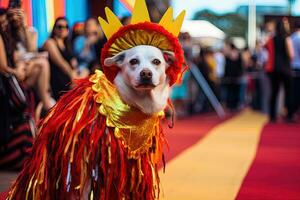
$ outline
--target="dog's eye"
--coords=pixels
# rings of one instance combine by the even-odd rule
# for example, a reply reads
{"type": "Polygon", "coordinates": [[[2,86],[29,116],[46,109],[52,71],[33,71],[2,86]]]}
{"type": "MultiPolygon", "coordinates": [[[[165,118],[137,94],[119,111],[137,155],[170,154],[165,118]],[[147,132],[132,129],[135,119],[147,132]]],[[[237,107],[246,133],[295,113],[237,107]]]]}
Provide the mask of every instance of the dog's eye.
{"type": "Polygon", "coordinates": [[[155,59],[151,62],[155,65],[157,65],[161,64],[161,61],[157,59],[155,59]]]}
{"type": "Polygon", "coordinates": [[[137,59],[132,59],[128,62],[132,65],[135,65],[139,63],[139,60],[137,59]]]}

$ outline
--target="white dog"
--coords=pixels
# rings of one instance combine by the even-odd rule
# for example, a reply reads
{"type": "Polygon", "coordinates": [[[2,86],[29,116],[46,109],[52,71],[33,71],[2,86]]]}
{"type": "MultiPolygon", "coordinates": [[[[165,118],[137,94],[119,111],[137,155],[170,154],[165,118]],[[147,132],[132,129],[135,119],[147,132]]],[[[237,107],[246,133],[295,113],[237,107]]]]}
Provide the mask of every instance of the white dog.
{"type": "MultiPolygon", "coordinates": [[[[144,45],[140,45],[119,53],[113,57],[107,58],[103,61],[106,66],[111,66],[115,65],[119,67],[120,71],[114,80],[114,82],[121,97],[124,102],[139,109],[146,114],[152,114],[163,110],[166,106],[170,90],[168,78],[165,72],[168,67],[174,60],[174,52],[162,51],[156,47],[144,45]]],[[[85,188],[84,199],[88,199],[88,195],[90,190],[90,186],[88,183],[85,188]]]]}
{"type": "Polygon", "coordinates": [[[163,110],[166,106],[169,95],[169,81],[165,72],[170,63],[174,61],[174,52],[162,51],[156,47],[145,45],[140,45],[124,51],[112,57],[105,59],[104,64],[108,66],[116,65],[121,69],[114,81],[118,91],[123,101],[128,104],[136,107],[146,114],[151,114],[163,110]]]}
{"type": "MultiPolygon", "coordinates": [[[[79,181],[74,178],[78,175],[78,171],[73,170],[80,168],[87,158],[80,154],[74,144],[78,146],[84,146],[95,155],[100,152],[111,152],[111,146],[106,143],[111,140],[113,140],[106,126],[100,126],[94,129],[94,124],[100,123],[105,123],[106,116],[97,115],[99,105],[94,101],[95,93],[90,87],[91,84],[89,79],[85,79],[59,101],[48,118],[44,120],[37,142],[33,145],[35,150],[17,181],[10,191],[17,191],[11,195],[12,199],[24,199],[27,194],[49,195],[54,197],[57,194],[51,193],[54,188],[37,185],[38,189],[34,190],[31,185],[29,177],[34,177],[36,173],[41,173],[45,170],[53,175],[45,177],[43,184],[48,184],[55,187],[57,192],[57,180],[61,181],[60,184],[67,182],[68,188],[72,187],[71,181],[79,181]],[[73,162],[72,165],[67,160],[61,159],[65,156],[63,152],[57,155],[58,149],[67,149],[76,156],[77,161],[81,159],[82,162],[73,162]],[[75,111],[83,105],[83,110],[80,121],[86,123],[72,123],[75,115],[77,119],[79,111],[75,111]],[[62,168],[62,172],[67,172],[55,180],[57,173],[55,169],[62,168]],[[102,144],[107,144],[102,146],[86,145],[87,143],[102,144]],[[101,135],[96,142],[94,141],[96,133],[101,135]],[[69,112],[61,112],[65,107],[69,107],[69,112]],[[74,150],[68,148],[67,144],[73,144],[74,150]],[[54,161],[57,156],[63,161],[54,161]],[[50,148],[53,144],[57,145],[56,148],[50,148]],[[43,160],[44,155],[47,155],[47,160],[43,160]],[[23,190],[24,185],[30,189],[23,190]],[[85,91],[86,95],[78,95],[85,91]],[[89,116],[95,116],[92,121],[89,116]],[[53,138],[62,138],[57,141],[53,138]],[[47,167],[42,170],[43,166],[52,166],[47,167]],[[40,164],[40,160],[42,160],[43,164],[40,164]],[[89,111],[89,115],[85,114],[89,111]],[[75,125],[76,129],[72,129],[75,125]]],[[[104,64],[107,66],[117,65],[120,69],[114,81],[120,96],[123,100],[127,104],[135,107],[148,115],[162,111],[166,106],[169,93],[169,79],[166,73],[167,68],[174,62],[174,53],[170,52],[163,52],[156,47],[144,45],[140,45],[124,51],[112,57],[105,59],[104,64]]],[[[78,192],[82,191],[80,199],[89,199],[92,185],[91,180],[96,168],[86,168],[85,177],[80,175],[80,182],[83,177],[83,188],[73,190],[72,194],[68,194],[68,199],[78,199],[78,192]]],[[[100,156],[98,161],[105,165],[110,170],[110,163],[106,160],[107,156],[100,156]]],[[[126,173],[132,173],[131,169],[138,165],[138,160],[130,162],[126,173]]],[[[126,150],[123,155],[114,155],[115,162],[123,156],[123,159],[127,159],[126,150]]],[[[150,169],[150,161],[143,164],[149,165],[145,170],[148,174],[150,169]]],[[[63,191],[67,189],[60,185],[59,192],[63,191]]],[[[116,145],[114,147],[116,151],[123,148],[116,145]]],[[[145,184],[152,184],[151,182],[145,180],[145,184]]],[[[121,166],[115,163],[115,168],[121,166]]],[[[72,153],[67,153],[67,157],[72,153]]],[[[102,187],[101,191],[106,189],[102,187]]]]}

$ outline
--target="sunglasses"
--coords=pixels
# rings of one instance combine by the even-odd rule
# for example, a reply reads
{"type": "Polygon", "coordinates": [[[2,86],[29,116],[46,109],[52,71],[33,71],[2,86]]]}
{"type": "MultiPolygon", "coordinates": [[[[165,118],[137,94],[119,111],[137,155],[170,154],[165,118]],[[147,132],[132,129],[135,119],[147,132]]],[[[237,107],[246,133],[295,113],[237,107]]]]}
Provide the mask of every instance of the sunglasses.
{"type": "Polygon", "coordinates": [[[87,35],[89,36],[97,36],[98,34],[98,32],[92,32],[87,35]]]}
{"type": "Polygon", "coordinates": [[[69,29],[69,26],[67,25],[57,25],[56,27],[58,30],[69,29]]]}

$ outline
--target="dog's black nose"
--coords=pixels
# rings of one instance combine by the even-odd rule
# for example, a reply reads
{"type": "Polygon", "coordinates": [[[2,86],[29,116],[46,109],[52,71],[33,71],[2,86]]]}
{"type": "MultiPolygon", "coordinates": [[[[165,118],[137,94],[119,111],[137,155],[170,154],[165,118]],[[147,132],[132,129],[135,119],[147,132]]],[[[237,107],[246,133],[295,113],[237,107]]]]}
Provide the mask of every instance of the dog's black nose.
{"type": "Polygon", "coordinates": [[[152,78],[152,73],[149,69],[145,69],[141,71],[140,74],[141,79],[146,80],[148,80],[152,78]]]}

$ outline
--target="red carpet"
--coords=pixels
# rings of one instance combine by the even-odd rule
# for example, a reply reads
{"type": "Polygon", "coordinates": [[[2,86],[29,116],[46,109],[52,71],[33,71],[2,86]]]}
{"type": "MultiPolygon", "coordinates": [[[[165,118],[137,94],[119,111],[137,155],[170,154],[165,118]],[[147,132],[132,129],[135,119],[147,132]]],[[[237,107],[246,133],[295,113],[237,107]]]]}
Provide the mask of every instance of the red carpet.
{"type": "MultiPolygon", "coordinates": [[[[165,150],[166,162],[178,155],[187,148],[191,146],[197,142],[207,134],[212,128],[230,118],[230,116],[224,119],[220,119],[213,113],[211,114],[206,114],[190,117],[186,119],[175,121],[175,125],[173,129],[169,129],[165,123],[164,131],[167,137],[170,148],[169,150],[165,150]]],[[[6,196],[6,193],[0,193],[0,200],[4,200],[6,196]]]]}
{"type": "Polygon", "coordinates": [[[5,200],[8,194],[8,192],[0,192],[0,200],[5,200]]]}
{"type": "MultiPolygon", "coordinates": [[[[287,124],[283,123],[262,125],[264,128],[259,130],[261,136],[255,157],[250,168],[245,171],[246,176],[242,178],[233,197],[228,199],[248,200],[300,200],[300,121],[296,124],[287,124]]],[[[167,163],[167,175],[171,173],[173,168],[177,169],[174,163],[177,159],[172,159],[176,157],[188,156],[187,152],[191,151],[192,147],[199,146],[198,149],[203,150],[201,147],[207,143],[201,143],[214,134],[213,140],[221,133],[216,133],[215,127],[219,127],[225,133],[229,135],[225,137],[219,137],[219,142],[224,140],[224,145],[218,143],[220,149],[225,147],[224,151],[227,152],[228,148],[225,144],[229,140],[233,141],[241,139],[238,134],[234,137],[236,130],[249,127],[250,129],[248,134],[253,132],[250,117],[246,119],[240,119],[242,114],[237,113],[234,118],[229,120],[230,116],[223,120],[219,119],[215,114],[207,114],[198,116],[194,116],[187,119],[176,121],[173,129],[169,129],[166,125],[164,128],[171,149],[165,151],[165,155],[167,163]],[[237,122],[233,120],[236,116],[238,120],[244,120],[237,122]],[[227,122],[232,121],[229,126],[227,122]]],[[[217,183],[224,183],[221,181],[228,178],[217,175],[210,177],[203,175],[200,180],[204,180],[205,186],[211,184],[215,190],[217,183]]],[[[200,170],[204,167],[217,161],[213,159],[208,159],[203,163],[203,157],[192,156],[191,160],[197,160],[200,170]]],[[[182,180],[186,180],[186,176],[183,179],[177,180],[178,184],[174,183],[176,190],[172,192],[177,194],[179,189],[183,186],[182,180]]],[[[239,152],[235,151],[229,151],[233,154],[226,159],[238,159],[239,152]]],[[[211,197],[214,196],[216,200],[219,200],[218,195],[212,190],[208,192],[211,197]]],[[[214,148],[207,154],[209,158],[217,152],[214,148]]],[[[185,191],[187,195],[193,193],[192,189],[185,191]]],[[[173,184],[165,182],[165,187],[173,184]]],[[[194,196],[190,199],[198,199],[199,196],[194,196]]],[[[192,173],[197,171],[194,166],[192,173]]],[[[229,184],[224,185],[225,191],[229,184]]],[[[220,168],[214,167],[211,171],[215,170],[220,168]]],[[[255,113],[248,113],[248,115],[255,115],[255,113]]],[[[202,187],[199,187],[195,190],[199,191],[202,187]]],[[[244,144],[245,141],[241,140],[243,146],[244,144]]],[[[177,170],[175,174],[180,175],[177,170]]],[[[211,198],[203,198],[210,200],[211,198]]],[[[180,163],[186,164],[186,162],[180,163]]],[[[184,173],[189,174],[189,172],[184,173]]]]}
{"type": "Polygon", "coordinates": [[[174,128],[170,129],[166,126],[164,128],[164,132],[166,135],[170,148],[169,150],[165,150],[165,155],[166,161],[168,161],[179,155],[182,151],[196,143],[208,133],[212,128],[230,118],[232,116],[229,116],[224,119],[220,119],[214,112],[210,114],[204,114],[195,116],[180,120],[175,121],[174,128]]]}
{"type": "MultiPolygon", "coordinates": [[[[160,178],[162,185],[162,199],[180,200],[184,199],[193,200],[234,200],[245,177],[255,157],[261,133],[267,120],[265,115],[246,109],[222,123],[217,124],[196,142],[177,155],[167,163],[166,172],[160,171],[160,178]]],[[[188,124],[182,124],[182,128],[183,134],[187,134],[193,130],[198,128],[197,126],[205,122],[203,118],[196,122],[194,127],[188,124]]],[[[182,143],[185,138],[179,139],[177,143],[171,144],[171,149],[177,146],[178,142],[182,143]]],[[[168,136],[173,137],[170,133],[168,136]]]]}
{"type": "Polygon", "coordinates": [[[260,143],[256,157],[242,185],[237,198],[239,200],[293,200],[300,199],[300,121],[296,124],[287,124],[283,123],[266,125],[263,130],[260,143]]]}

